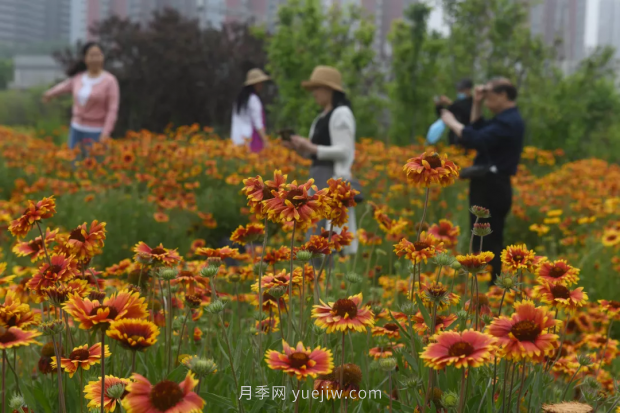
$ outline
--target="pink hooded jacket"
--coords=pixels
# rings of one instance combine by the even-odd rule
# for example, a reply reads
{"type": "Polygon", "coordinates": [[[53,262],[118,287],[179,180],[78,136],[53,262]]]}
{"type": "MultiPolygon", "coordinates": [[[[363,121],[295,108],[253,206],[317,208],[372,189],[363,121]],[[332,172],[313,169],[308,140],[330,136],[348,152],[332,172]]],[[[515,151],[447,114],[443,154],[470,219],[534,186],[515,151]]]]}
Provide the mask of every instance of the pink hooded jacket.
{"type": "Polygon", "coordinates": [[[100,76],[103,76],[102,80],[92,86],[92,90],[84,106],[80,105],[77,96],[82,86],[82,78],[86,73],[80,73],[60,83],[49,90],[45,94],[46,97],[51,97],[63,94],[71,93],[73,97],[72,118],[71,122],[90,127],[102,127],[102,136],[108,136],[114,128],[118,112],[120,95],[118,82],[114,75],[104,70],[100,76]]]}

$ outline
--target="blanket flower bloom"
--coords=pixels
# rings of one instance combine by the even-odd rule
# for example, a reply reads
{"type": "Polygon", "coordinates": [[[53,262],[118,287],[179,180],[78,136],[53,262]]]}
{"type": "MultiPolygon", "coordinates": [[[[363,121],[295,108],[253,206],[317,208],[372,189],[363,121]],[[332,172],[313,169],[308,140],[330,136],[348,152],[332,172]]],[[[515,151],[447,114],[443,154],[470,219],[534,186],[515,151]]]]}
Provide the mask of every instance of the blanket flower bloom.
{"type": "Polygon", "coordinates": [[[136,292],[130,293],[127,289],[104,299],[101,303],[99,300],[91,300],[88,298],[83,298],[78,295],[72,294],[63,307],[66,312],[72,316],[75,320],[80,322],[80,329],[89,329],[95,327],[102,327],[107,328],[111,322],[125,318],[146,318],[148,314],[145,299],[136,292]]]}
{"type": "Polygon", "coordinates": [[[363,298],[362,293],[345,299],[340,299],[335,302],[324,303],[321,299],[320,305],[315,305],[312,311],[312,317],[316,318],[315,324],[323,329],[327,329],[327,333],[338,331],[344,332],[349,331],[356,331],[361,332],[365,331],[367,327],[372,327],[374,324],[374,317],[372,312],[368,306],[362,306],[361,303],[363,298]]]}
{"type": "Polygon", "coordinates": [[[456,179],[459,175],[460,168],[452,162],[448,160],[446,155],[442,156],[430,150],[418,156],[410,159],[409,159],[403,168],[409,183],[416,187],[423,187],[428,188],[435,185],[439,185],[445,187],[453,184],[456,179]]]}
{"type": "Polygon", "coordinates": [[[430,339],[435,341],[428,345],[421,354],[420,358],[424,360],[425,364],[430,367],[437,370],[443,369],[447,366],[453,365],[457,368],[479,367],[492,362],[494,354],[496,339],[490,335],[469,329],[462,332],[450,331],[441,332],[430,339]]]}
{"type": "Polygon", "coordinates": [[[128,413],[201,413],[206,402],[193,391],[198,382],[194,377],[194,374],[188,371],[186,377],[180,384],[169,380],[164,380],[154,385],[141,375],[136,373],[132,373],[131,380],[126,389],[128,393],[122,401],[122,405],[128,413]]]}
{"type": "MultiPolygon", "coordinates": [[[[124,378],[119,378],[106,374],[104,384],[104,411],[107,413],[116,411],[116,407],[118,402],[116,398],[112,398],[108,393],[109,388],[118,384],[125,386],[125,387],[129,385],[130,381],[124,378]]],[[[99,410],[101,407],[101,392],[102,386],[101,379],[100,376],[98,381],[90,381],[84,388],[84,396],[86,400],[90,400],[87,406],[90,409],[95,409],[99,410]]],[[[126,396],[127,392],[126,390],[121,398],[121,400],[126,396]]]]}
{"type": "Polygon", "coordinates": [[[12,221],[9,226],[9,230],[13,236],[21,238],[28,234],[28,233],[34,224],[44,219],[48,219],[54,216],[56,212],[56,206],[54,196],[48,198],[44,197],[41,201],[35,202],[31,200],[28,200],[27,207],[20,217],[12,221]]]}
{"type": "Polygon", "coordinates": [[[523,359],[538,361],[544,356],[551,354],[559,345],[558,335],[543,332],[555,326],[556,321],[552,313],[544,307],[536,307],[532,301],[521,301],[514,305],[515,311],[510,317],[502,316],[493,320],[488,328],[488,333],[497,338],[502,355],[508,359],[517,361],[523,359]]]}
{"type": "MultiPolygon", "coordinates": [[[[87,344],[74,348],[67,358],[61,357],[60,362],[61,368],[72,377],[80,367],[84,370],[89,370],[91,366],[100,363],[102,358],[101,343],[97,343],[89,348],[87,344]]],[[[109,357],[111,354],[107,345],[105,347],[105,357],[109,357]]],[[[57,367],[56,357],[52,357],[52,367],[55,368],[57,367]]]]}
{"type": "Polygon", "coordinates": [[[268,350],[265,354],[265,360],[270,369],[275,370],[281,370],[285,373],[291,376],[295,376],[299,380],[304,379],[308,376],[315,378],[320,374],[330,374],[334,368],[332,351],[318,346],[314,349],[304,347],[303,343],[300,340],[295,348],[290,347],[287,342],[283,340],[282,343],[283,349],[282,353],[272,350],[268,350]]]}
{"type": "Polygon", "coordinates": [[[569,286],[575,284],[579,281],[578,275],[580,270],[571,266],[564,260],[543,262],[538,269],[536,274],[539,278],[541,280],[551,283],[561,283],[569,286]]]}

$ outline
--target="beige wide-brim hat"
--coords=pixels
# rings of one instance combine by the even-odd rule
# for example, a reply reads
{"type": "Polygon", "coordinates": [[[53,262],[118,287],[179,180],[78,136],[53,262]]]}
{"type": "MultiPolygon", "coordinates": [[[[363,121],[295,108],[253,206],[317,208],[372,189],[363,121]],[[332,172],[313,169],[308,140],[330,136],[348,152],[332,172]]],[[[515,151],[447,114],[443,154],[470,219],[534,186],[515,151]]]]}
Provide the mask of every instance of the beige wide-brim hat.
{"type": "Polygon", "coordinates": [[[328,66],[318,66],[314,68],[309,80],[302,82],[302,87],[308,90],[319,87],[328,87],[336,91],[344,92],[344,89],[342,85],[342,77],[340,73],[336,68],[328,66]]]}
{"type": "Polygon", "coordinates": [[[271,78],[260,69],[256,68],[249,70],[246,76],[246,80],[244,84],[244,86],[254,85],[260,83],[271,80],[271,78]]]}

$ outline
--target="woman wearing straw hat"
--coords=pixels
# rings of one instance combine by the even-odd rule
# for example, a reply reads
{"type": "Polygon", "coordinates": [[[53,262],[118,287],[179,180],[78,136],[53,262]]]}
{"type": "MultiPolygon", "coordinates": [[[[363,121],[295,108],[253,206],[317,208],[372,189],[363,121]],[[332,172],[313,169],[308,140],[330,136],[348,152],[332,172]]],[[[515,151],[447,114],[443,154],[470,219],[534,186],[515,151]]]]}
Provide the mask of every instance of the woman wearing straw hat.
{"type": "Polygon", "coordinates": [[[258,152],[268,145],[268,140],[265,131],[265,117],[262,102],[258,95],[262,89],[265,82],[271,79],[262,70],[255,68],[249,71],[246,76],[246,80],[236,99],[233,109],[231,131],[231,139],[235,145],[248,145],[252,152],[258,152]]]}
{"type": "MultiPolygon", "coordinates": [[[[327,187],[327,181],[331,178],[342,178],[348,180],[352,179],[351,167],[354,161],[355,153],[355,138],[356,124],[350,103],[344,91],[341,74],[336,68],[325,66],[317,66],[313,71],[309,80],[302,82],[302,87],[311,92],[317,104],[322,108],[322,112],[312,123],[309,134],[309,139],[297,135],[291,137],[290,147],[302,155],[312,159],[312,165],[310,169],[310,175],[319,189],[327,187]]],[[[354,208],[349,208],[349,231],[355,233],[356,229],[354,208]]],[[[351,245],[345,250],[345,254],[354,254],[357,249],[357,237],[351,245]]],[[[322,226],[326,227],[326,223],[318,223],[318,230],[322,226]]]]}

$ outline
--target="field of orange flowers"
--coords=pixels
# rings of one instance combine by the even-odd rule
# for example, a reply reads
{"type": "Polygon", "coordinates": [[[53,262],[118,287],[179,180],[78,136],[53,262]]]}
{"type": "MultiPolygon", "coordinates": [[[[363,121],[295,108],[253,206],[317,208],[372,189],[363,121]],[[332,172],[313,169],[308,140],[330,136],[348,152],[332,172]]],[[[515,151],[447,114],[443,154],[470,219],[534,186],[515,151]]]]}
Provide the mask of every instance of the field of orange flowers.
{"type": "MultiPolygon", "coordinates": [[[[145,131],[131,133],[107,147],[94,147],[86,159],[75,162],[75,152],[29,133],[0,127],[0,263],[0,348],[2,352],[2,412],[127,412],[131,413],[377,411],[461,412],[620,411],[619,381],[620,269],[620,167],[595,159],[567,162],[561,153],[526,147],[518,176],[514,179],[515,197],[506,235],[509,244],[502,254],[503,274],[491,287],[486,267],[492,253],[472,254],[471,233],[484,237],[490,229],[481,221],[470,229],[466,183],[458,180],[459,168],[470,164],[472,155],[452,148],[392,147],[371,139],[359,142],[354,170],[363,187],[365,202],[355,205],[355,192],[347,182],[332,179],[328,188],[316,192],[307,177],[307,163],[275,142],[259,156],[231,146],[208,129],[191,126],[156,134],[145,131]],[[306,233],[321,218],[331,223],[308,239],[306,233]],[[348,231],[351,207],[357,208],[357,234],[348,231]],[[356,254],[342,254],[353,243],[360,243],[356,254]]],[[[472,209],[482,221],[490,213],[482,207],[472,209]]]]}

